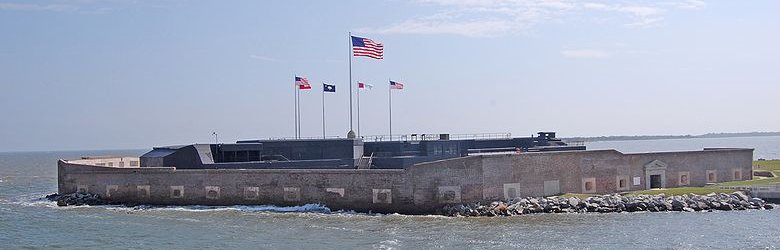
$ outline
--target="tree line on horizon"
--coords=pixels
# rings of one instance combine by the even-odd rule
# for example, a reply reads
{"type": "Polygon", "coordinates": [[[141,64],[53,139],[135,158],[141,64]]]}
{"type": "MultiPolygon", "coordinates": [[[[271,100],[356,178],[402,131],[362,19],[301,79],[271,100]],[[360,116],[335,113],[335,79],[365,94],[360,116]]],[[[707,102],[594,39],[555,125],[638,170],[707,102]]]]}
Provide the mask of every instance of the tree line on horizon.
{"type": "Polygon", "coordinates": [[[699,135],[646,135],[624,136],[607,136],[585,137],[571,137],[561,138],[565,141],[583,141],[587,142],[600,141],[616,141],[639,140],[675,139],[682,139],[705,138],[717,138],[740,137],[750,137],[773,136],[780,136],[780,132],[740,132],[736,133],[710,133],[699,135]]]}

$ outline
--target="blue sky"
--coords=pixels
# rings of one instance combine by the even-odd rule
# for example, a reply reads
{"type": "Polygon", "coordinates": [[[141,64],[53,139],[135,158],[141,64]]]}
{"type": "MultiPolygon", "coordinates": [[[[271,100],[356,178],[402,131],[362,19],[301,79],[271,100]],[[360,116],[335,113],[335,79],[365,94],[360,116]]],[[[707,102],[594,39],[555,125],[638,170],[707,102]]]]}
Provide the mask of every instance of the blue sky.
{"type": "MultiPolygon", "coordinates": [[[[393,92],[393,133],[455,133],[510,132],[519,137],[543,130],[558,131],[561,136],[689,134],[780,130],[777,95],[780,91],[780,1],[534,1],[510,0],[270,1],[178,1],[66,0],[18,1],[0,0],[0,127],[0,151],[134,148],[213,141],[211,131],[218,131],[221,141],[293,135],[293,75],[306,76],[318,89],[323,80],[337,85],[339,91],[326,97],[328,135],[345,135],[348,130],[348,31],[385,44],[385,60],[353,59],[353,79],[375,84],[376,88],[361,93],[361,134],[365,135],[388,134],[387,79],[405,82],[405,90],[393,92]]],[[[313,91],[302,93],[302,135],[321,136],[321,93],[313,91]]]]}

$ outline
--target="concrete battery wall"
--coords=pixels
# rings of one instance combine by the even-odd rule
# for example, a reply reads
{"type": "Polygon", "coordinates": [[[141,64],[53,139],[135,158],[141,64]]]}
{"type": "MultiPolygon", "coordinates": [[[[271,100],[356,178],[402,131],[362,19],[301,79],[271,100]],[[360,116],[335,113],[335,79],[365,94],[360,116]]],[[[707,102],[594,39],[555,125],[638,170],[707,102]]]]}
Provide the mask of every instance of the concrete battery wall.
{"type": "Polygon", "coordinates": [[[402,169],[179,169],[173,167],[145,168],[115,168],[87,165],[74,161],[58,161],[58,189],[59,193],[84,192],[94,193],[112,201],[128,203],[165,205],[228,205],[251,204],[297,205],[321,202],[332,209],[346,209],[359,211],[392,212],[415,214],[432,212],[445,204],[467,202],[505,200],[517,197],[553,195],[563,193],[606,193],[648,189],[651,175],[660,175],[663,187],[702,186],[710,182],[721,182],[751,178],[752,160],[752,149],[718,149],[698,151],[627,154],[612,150],[553,152],[471,156],[425,163],[402,169]]]}

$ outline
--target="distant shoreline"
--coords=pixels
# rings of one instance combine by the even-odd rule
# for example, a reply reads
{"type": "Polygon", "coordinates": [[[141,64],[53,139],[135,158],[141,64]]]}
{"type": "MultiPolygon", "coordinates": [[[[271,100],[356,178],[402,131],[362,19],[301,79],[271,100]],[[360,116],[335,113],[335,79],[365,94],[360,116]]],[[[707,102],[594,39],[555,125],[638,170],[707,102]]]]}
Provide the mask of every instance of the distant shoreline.
{"type": "Polygon", "coordinates": [[[568,142],[577,141],[589,142],[606,141],[623,141],[646,140],[676,139],[685,139],[708,138],[720,138],[743,137],[757,137],[776,136],[780,136],[780,132],[748,132],[746,133],[709,133],[701,135],[651,135],[629,136],[608,136],[586,137],[576,137],[560,138],[563,140],[568,142]]]}

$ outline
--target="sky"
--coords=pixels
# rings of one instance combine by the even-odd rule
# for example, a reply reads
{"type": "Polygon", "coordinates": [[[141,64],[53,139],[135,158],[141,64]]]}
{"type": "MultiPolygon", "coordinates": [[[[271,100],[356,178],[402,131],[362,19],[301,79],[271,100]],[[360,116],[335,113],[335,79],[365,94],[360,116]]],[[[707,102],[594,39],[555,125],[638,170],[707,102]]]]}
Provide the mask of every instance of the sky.
{"type": "Polygon", "coordinates": [[[61,0],[20,1],[0,0],[0,151],[26,151],[147,148],[155,146],[214,142],[213,131],[221,143],[244,139],[292,137],[294,133],[294,75],[307,77],[315,88],[300,93],[302,136],[322,137],[322,82],[336,84],[338,92],[325,95],[327,136],[345,136],[349,130],[349,32],[385,44],[383,61],[362,57],[352,58],[352,79],[376,86],[360,93],[360,135],[389,134],[388,80],[401,81],[406,88],[392,91],[392,134],[429,133],[469,134],[507,131],[515,136],[526,136],[539,131],[557,131],[560,137],[614,135],[672,135],[723,132],[780,131],[780,46],[780,1],[595,1],[535,0],[399,0],[377,1],[299,1],[61,0]]]}

